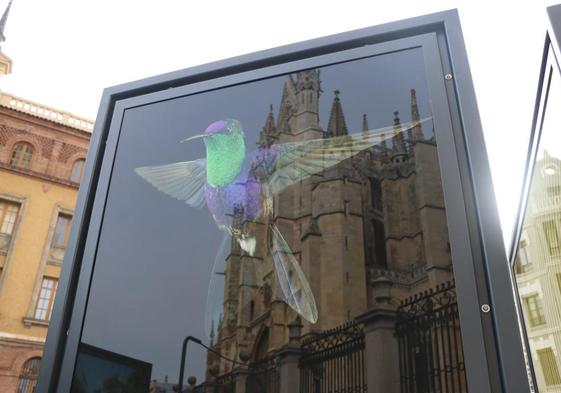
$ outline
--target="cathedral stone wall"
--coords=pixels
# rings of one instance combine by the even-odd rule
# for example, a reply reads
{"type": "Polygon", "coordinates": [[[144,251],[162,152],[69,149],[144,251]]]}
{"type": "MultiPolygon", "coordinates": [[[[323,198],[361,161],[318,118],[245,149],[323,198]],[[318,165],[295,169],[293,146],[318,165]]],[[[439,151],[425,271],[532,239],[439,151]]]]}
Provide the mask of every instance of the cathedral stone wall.
{"type": "MultiPolygon", "coordinates": [[[[451,279],[451,265],[446,216],[436,146],[428,131],[418,126],[406,133],[401,131],[400,120],[395,112],[393,138],[321,172],[304,178],[274,196],[272,223],[280,230],[308,280],[317,304],[319,319],[314,325],[302,318],[304,335],[333,328],[377,308],[395,308],[402,299],[451,279]],[[374,182],[379,185],[378,195],[373,195],[374,182]]],[[[263,221],[245,224],[259,226],[256,252],[252,258],[233,244],[226,271],[226,294],[223,320],[214,340],[217,350],[233,360],[245,351],[255,360],[284,347],[289,343],[289,324],[299,316],[283,301],[271,256],[272,238],[270,223],[263,221]]],[[[273,144],[322,138],[343,137],[348,134],[341,99],[336,91],[327,130],[320,129],[318,104],[321,91],[318,71],[309,70],[287,78],[284,86],[277,122],[271,108],[260,136],[261,147],[273,144]]],[[[415,91],[411,90],[412,121],[419,120],[415,91]]],[[[209,355],[209,366],[219,361],[222,372],[230,370],[232,366],[209,355]]],[[[363,132],[368,132],[363,118],[363,132]]]]}

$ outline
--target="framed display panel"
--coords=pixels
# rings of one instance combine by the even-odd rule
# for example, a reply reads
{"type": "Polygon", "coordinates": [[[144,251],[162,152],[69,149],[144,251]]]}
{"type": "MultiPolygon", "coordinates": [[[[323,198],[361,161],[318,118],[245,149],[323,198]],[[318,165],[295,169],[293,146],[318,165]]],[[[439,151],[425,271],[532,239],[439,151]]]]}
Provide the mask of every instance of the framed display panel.
{"type": "Polygon", "coordinates": [[[550,24],[545,41],[535,106],[523,188],[518,217],[510,250],[510,261],[513,279],[516,284],[517,305],[521,320],[529,378],[535,391],[557,391],[561,389],[561,341],[561,317],[559,313],[561,297],[561,261],[556,242],[559,238],[559,221],[561,216],[559,163],[561,156],[558,131],[559,115],[557,110],[561,100],[561,77],[558,59],[559,53],[559,37],[561,30],[561,6],[554,6],[547,9],[550,24]]]}
{"type": "Polygon", "coordinates": [[[178,380],[181,369],[198,392],[219,389],[240,392],[324,392],[349,389],[372,392],[467,392],[528,391],[514,304],[483,140],[457,13],[449,11],[269,50],[108,89],[102,98],[54,311],[40,381],[42,391],[70,392],[82,346],[92,346],[151,364],[152,386],[178,380]],[[182,368],[181,346],[186,336],[194,336],[182,368]]]}
{"type": "Polygon", "coordinates": [[[75,377],[73,380],[72,390],[77,392],[100,391],[148,391],[150,387],[151,365],[141,361],[107,351],[91,346],[83,344],[80,348],[80,352],[76,362],[75,377]]]}

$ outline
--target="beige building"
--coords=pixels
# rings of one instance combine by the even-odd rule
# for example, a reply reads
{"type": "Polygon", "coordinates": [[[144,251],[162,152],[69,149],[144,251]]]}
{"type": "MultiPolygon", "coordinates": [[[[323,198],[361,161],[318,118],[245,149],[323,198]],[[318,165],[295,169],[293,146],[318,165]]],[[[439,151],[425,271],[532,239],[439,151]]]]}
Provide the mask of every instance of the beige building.
{"type": "MultiPolygon", "coordinates": [[[[319,313],[317,324],[311,324],[303,319],[302,335],[317,333],[334,328],[376,310],[396,310],[401,300],[452,279],[452,269],[445,209],[434,134],[430,122],[407,130],[402,129],[399,113],[387,114],[393,121],[393,137],[374,147],[319,174],[306,178],[275,196],[273,221],[286,238],[310,283],[319,313]]],[[[213,322],[210,334],[214,349],[230,359],[239,359],[245,352],[253,362],[280,352],[290,343],[290,325],[298,315],[282,301],[272,264],[270,236],[263,222],[246,222],[247,226],[260,227],[255,256],[248,255],[234,242],[226,262],[223,312],[218,320],[213,322]]],[[[261,145],[341,136],[361,130],[347,130],[341,92],[335,91],[326,131],[319,126],[320,74],[315,70],[308,70],[287,78],[284,86],[277,121],[271,109],[261,133],[261,145]]],[[[397,353],[385,352],[386,361],[367,364],[369,374],[379,376],[399,373],[397,353]]],[[[227,373],[237,368],[233,362],[219,358],[209,353],[209,368],[215,374],[227,373]]],[[[416,91],[404,91],[404,98],[410,102],[410,121],[420,120],[416,91]]],[[[387,393],[400,391],[398,376],[384,386],[387,393]]],[[[362,119],[363,133],[370,128],[365,114],[362,119]]],[[[385,331],[388,337],[395,337],[394,331],[385,331]]]]}
{"type": "Polygon", "coordinates": [[[515,268],[519,294],[523,308],[527,333],[530,342],[531,354],[537,381],[541,392],[545,386],[546,392],[561,392],[561,231],[561,160],[550,155],[545,151],[544,156],[536,161],[528,203],[515,268]]]}
{"type": "MultiPolygon", "coordinates": [[[[86,154],[93,126],[92,122],[74,115],[7,94],[0,91],[0,391],[4,393],[30,393],[34,391],[44,345],[73,214],[78,188],[83,173],[86,154]]],[[[11,62],[7,56],[0,52],[0,75],[11,71],[11,62]]],[[[4,38],[3,34],[7,15],[7,10],[0,21],[0,38],[4,38]]]]}
{"type": "Polygon", "coordinates": [[[90,121],[0,92],[0,387],[2,392],[31,392],[31,387],[22,387],[28,372],[30,381],[36,376],[45,340],[80,181],[83,171],[92,125],[90,121]]]}

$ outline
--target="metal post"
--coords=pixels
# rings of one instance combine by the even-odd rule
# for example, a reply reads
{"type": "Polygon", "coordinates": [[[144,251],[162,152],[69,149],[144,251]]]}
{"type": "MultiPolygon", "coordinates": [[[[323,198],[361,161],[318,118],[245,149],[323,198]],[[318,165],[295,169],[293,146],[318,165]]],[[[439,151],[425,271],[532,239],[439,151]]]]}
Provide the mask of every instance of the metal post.
{"type": "Polygon", "coordinates": [[[179,378],[178,387],[178,393],[182,393],[183,388],[182,390],[184,375],[184,370],[186,358],[187,345],[189,341],[192,341],[201,345],[202,345],[202,341],[195,337],[191,336],[187,336],[183,341],[181,357],[180,364],[179,378]]]}

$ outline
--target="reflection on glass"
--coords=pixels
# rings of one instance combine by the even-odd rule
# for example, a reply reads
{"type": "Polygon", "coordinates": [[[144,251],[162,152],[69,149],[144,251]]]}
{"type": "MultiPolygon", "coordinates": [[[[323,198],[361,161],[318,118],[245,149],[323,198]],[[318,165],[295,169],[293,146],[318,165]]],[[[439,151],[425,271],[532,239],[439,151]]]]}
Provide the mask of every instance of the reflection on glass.
{"type": "Polygon", "coordinates": [[[77,393],[148,393],[149,389],[151,370],[151,365],[147,363],[87,345],[82,345],[80,349],[80,353],[76,362],[75,374],[72,383],[72,392],[77,393]]]}
{"type": "Polygon", "coordinates": [[[421,49],[414,49],[285,75],[127,110],[122,126],[84,326],[82,342],[152,364],[151,387],[154,392],[178,388],[181,346],[187,335],[201,340],[188,342],[183,389],[190,385],[198,392],[234,392],[241,393],[367,391],[367,375],[377,375],[380,392],[467,392],[460,330],[436,141],[421,49]]]}
{"type": "Polygon", "coordinates": [[[561,350],[561,195],[561,135],[558,128],[561,123],[561,113],[557,110],[561,104],[561,86],[556,72],[551,82],[541,138],[532,175],[532,182],[530,186],[526,211],[523,221],[523,227],[514,266],[518,288],[529,345],[528,351],[531,356],[537,385],[540,392],[561,392],[561,376],[560,372],[561,350]]]}
{"type": "MultiPolygon", "coordinates": [[[[344,160],[349,159],[392,137],[392,127],[375,130],[363,130],[358,133],[332,137],[265,145],[247,153],[244,130],[240,122],[233,119],[216,121],[209,125],[203,134],[188,138],[183,142],[204,137],[207,158],[159,166],[135,168],[137,173],[161,191],[194,207],[205,204],[211,212],[217,226],[233,237],[243,251],[253,257],[257,246],[257,235],[247,223],[261,221],[265,226],[264,231],[271,231],[272,245],[271,254],[276,278],[282,293],[283,301],[309,322],[316,323],[318,316],[316,304],[308,282],[291,248],[273,221],[273,198],[288,187],[301,182],[314,175],[320,174],[344,160]]],[[[421,126],[420,120],[401,128],[402,132],[421,126]]]]}

